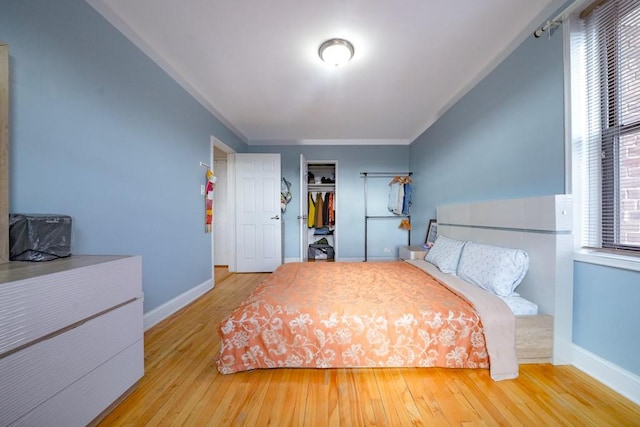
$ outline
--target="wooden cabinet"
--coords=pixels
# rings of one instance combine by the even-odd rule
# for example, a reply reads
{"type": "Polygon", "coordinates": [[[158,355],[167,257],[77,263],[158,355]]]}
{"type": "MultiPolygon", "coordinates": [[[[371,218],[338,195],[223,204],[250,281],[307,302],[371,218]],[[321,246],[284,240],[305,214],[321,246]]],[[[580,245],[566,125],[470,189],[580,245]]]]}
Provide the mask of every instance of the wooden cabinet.
{"type": "Polygon", "coordinates": [[[86,425],[94,420],[129,391],[144,374],[141,272],[141,257],[89,256],[73,256],[68,258],[39,263],[19,262],[6,263],[0,266],[0,311],[2,318],[0,325],[0,383],[0,425],[86,425]]]}
{"type": "Polygon", "coordinates": [[[516,316],[516,350],[519,364],[536,363],[550,363],[553,355],[553,316],[542,314],[541,315],[521,316],[516,316]]]}

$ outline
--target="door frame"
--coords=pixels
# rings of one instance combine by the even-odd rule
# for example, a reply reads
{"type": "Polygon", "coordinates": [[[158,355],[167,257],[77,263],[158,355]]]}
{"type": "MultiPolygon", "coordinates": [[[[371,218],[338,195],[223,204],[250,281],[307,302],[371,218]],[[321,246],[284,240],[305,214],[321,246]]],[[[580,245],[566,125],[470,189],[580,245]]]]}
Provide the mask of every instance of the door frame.
{"type": "MultiPolygon", "coordinates": [[[[307,232],[308,210],[308,183],[307,176],[309,165],[316,165],[333,164],[335,177],[334,196],[334,211],[338,213],[338,195],[340,194],[338,190],[339,176],[338,160],[309,160],[305,158],[304,154],[300,154],[300,213],[298,217],[300,229],[300,253],[299,258],[300,262],[304,262],[308,261],[308,237],[307,232]]],[[[336,220],[333,237],[334,255],[334,261],[339,261],[338,228],[338,220],[336,220]]]]}
{"type": "MultiPolygon", "coordinates": [[[[214,147],[224,151],[227,155],[227,188],[228,194],[235,194],[235,150],[212,135],[210,138],[210,159],[212,166],[215,160],[214,147]]],[[[233,230],[230,242],[229,252],[235,254],[236,243],[235,224],[235,203],[229,203],[229,213],[232,231],[233,230]]],[[[215,238],[213,232],[211,234],[211,254],[212,252],[211,263],[212,275],[215,275],[215,238]]],[[[236,272],[236,262],[235,257],[229,257],[229,261],[228,266],[229,272],[236,272]]],[[[215,285],[215,277],[213,277],[214,287],[215,285]]]]}

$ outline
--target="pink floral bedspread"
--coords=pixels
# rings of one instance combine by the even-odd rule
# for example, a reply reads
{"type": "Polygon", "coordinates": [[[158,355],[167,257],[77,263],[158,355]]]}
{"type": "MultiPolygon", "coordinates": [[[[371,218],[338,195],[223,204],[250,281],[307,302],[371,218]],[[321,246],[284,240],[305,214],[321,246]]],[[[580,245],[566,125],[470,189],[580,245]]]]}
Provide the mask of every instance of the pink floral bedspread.
{"type": "Polygon", "coordinates": [[[217,362],[218,370],[224,374],[260,368],[293,367],[331,368],[348,367],[429,367],[490,368],[481,321],[478,314],[468,302],[439,283],[436,279],[406,262],[382,262],[378,263],[289,263],[281,266],[253,291],[255,292],[220,323],[218,330],[221,340],[221,349],[217,362]]]}

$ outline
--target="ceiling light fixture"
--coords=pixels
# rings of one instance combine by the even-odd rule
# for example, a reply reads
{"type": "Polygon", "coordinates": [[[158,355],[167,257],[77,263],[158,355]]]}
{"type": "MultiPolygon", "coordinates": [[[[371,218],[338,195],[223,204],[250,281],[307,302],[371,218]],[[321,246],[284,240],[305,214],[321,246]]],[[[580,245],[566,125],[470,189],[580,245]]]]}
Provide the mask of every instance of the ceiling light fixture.
{"type": "Polygon", "coordinates": [[[337,66],[343,65],[350,61],[354,54],[354,47],[350,42],[344,39],[335,38],[325,41],[319,48],[318,53],[321,59],[325,62],[332,65],[337,66]]]}

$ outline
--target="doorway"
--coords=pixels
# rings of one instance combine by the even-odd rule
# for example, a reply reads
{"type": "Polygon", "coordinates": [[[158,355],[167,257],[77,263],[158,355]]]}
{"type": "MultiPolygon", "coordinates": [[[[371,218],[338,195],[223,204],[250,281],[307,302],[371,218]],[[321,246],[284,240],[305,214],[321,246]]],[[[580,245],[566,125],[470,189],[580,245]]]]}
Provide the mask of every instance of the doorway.
{"type": "Polygon", "coordinates": [[[235,153],[233,149],[212,136],[211,141],[211,158],[214,174],[217,179],[214,194],[214,206],[212,232],[212,272],[218,266],[227,266],[229,272],[235,272],[236,268],[234,255],[235,251],[235,205],[232,197],[234,184],[233,176],[235,159],[234,158],[235,153]]]}

